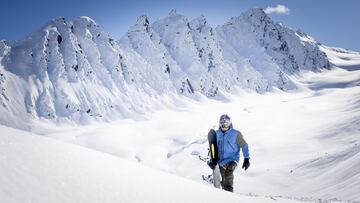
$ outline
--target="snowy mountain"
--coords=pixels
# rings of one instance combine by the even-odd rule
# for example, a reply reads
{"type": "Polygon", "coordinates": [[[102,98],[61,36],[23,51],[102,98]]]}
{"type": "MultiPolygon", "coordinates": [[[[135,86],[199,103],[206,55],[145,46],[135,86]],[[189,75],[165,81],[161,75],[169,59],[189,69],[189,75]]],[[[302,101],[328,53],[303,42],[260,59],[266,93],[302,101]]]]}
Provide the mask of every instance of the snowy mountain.
{"type": "Polygon", "coordinates": [[[107,120],[151,110],[155,98],[168,97],[173,100],[173,95],[183,95],[193,98],[200,94],[213,98],[221,98],[224,93],[234,93],[239,89],[263,93],[275,87],[284,90],[293,89],[297,87],[289,76],[299,74],[301,70],[317,71],[330,68],[330,62],[315,40],[303,33],[293,31],[274,22],[260,9],[250,9],[239,16],[231,19],[223,25],[219,25],[216,29],[212,28],[204,16],[191,20],[173,10],[166,17],[151,24],[146,16],[140,16],[137,21],[119,41],[114,40],[89,17],[81,17],[69,22],[62,18],[54,19],[23,40],[15,42],[0,41],[0,71],[1,101],[0,112],[0,123],[21,128],[28,128],[16,121],[21,117],[23,124],[33,119],[68,120],[78,123],[86,123],[95,120],[107,120]]]}
{"type": "MultiPolygon", "coordinates": [[[[259,57],[262,51],[266,55],[270,56],[271,60],[276,62],[283,72],[290,74],[296,73],[300,70],[306,70],[317,71],[323,69],[328,69],[330,66],[326,54],[319,49],[319,43],[309,36],[300,31],[296,32],[279,24],[272,21],[265,13],[262,9],[250,9],[239,16],[231,19],[218,29],[229,44],[242,56],[249,57],[250,59],[265,60],[266,57],[259,57]],[[264,49],[254,46],[256,45],[264,48],[264,49]]],[[[258,68],[264,69],[264,67],[259,66],[258,68]]]]}
{"type": "Polygon", "coordinates": [[[317,71],[323,69],[329,69],[330,65],[326,56],[323,52],[319,50],[318,44],[315,40],[303,33],[296,32],[273,21],[269,18],[262,9],[250,9],[239,16],[232,18],[222,26],[218,26],[217,30],[222,39],[221,41],[223,49],[226,49],[225,53],[227,60],[248,60],[252,67],[263,75],[269,81],[272,86],[276,86],[282,89],[289,89],[290,82],[286,75],[297,73],[301,70],[306,70],[317,71]]]}
{"type": "Polygon", "coordinates": [[[134,106],[136,112],[146,108],[145,97],[149,99],[165,92],[174,92],[171,86],[166,84],[163,77],[150,70],[150,65],[134,52],[130,50],[124,51],[120,49],[116,42],[103,32],[95,22],[87,17],[80,17],[72,22],[66,22],[63,17],[53,20],[38,31],[21,41],[10,44],[2,41],[1,50],[2,60],[0,69],[2,76],[1,82],[2,90],[2,114],[10,117],[1,117],[1,122],[10,125],[17,125],[16,118],[22,118],[25,123],[28,118],[45,118],[49,119],[66,118],[78,122],[86,122],[90,117],[103,120],[108,120],[112,117],[117,117],[132,113],[134,106]]]}

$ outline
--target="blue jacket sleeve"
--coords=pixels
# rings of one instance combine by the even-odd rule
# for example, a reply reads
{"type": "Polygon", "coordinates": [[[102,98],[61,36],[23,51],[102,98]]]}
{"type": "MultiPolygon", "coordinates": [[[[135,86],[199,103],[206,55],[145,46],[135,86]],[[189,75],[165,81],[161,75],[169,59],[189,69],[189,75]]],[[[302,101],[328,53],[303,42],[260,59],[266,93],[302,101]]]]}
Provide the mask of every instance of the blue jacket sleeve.
{"type": "Polygon", "coordinates": [[[242,147],[242,151],[244,158],[250,158],[249,155],[249,151],[247,143],[246,145],[245,145],[242,147]]]}

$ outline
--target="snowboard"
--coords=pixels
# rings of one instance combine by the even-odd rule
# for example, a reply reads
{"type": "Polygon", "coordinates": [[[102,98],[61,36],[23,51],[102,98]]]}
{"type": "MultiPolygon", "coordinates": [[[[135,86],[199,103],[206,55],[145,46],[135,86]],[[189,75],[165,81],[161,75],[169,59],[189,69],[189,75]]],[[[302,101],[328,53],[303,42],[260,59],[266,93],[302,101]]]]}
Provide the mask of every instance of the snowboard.
{"type": "Polygon", "coordinates": [[[210,152],[210,161],[213,162],[217,162],[218,160],[218,150],[217,145],[216,132],[212,129],[211,129],[208,134],[208,140],[210,152]]]}
{"type": "MultiPolygon", "coordinates": [[[[210,161],[216,163],[218,160],[218,150],[217,145],[216,132],[212,129],[211,129],[208,134],[208,138],[210,154],[210,161]]],[[[213,171],[212,176],[212,182],[215,188],[220,188],[221,184],[220,185],[221,179],[221,177],[218,164],[216,165],[213,171]]]]}

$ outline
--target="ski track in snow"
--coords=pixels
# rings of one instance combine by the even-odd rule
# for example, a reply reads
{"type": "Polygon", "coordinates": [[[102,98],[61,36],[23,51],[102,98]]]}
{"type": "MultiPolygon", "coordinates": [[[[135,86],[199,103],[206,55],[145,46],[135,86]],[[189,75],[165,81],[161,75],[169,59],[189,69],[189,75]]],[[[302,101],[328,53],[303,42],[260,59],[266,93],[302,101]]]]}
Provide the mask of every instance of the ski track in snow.
{"type": "Polygon", "coordinates": [[[198,139],[200,140],[196,140],[192,142],[191,143],[184,146],[180,148],[173,151],[170,151],[167,156],[167,158],[170,158],[175,155],[184,151],[185,149],[190,147],[195,144],[202,144],[207,143],[207,139],[198,139]]]}

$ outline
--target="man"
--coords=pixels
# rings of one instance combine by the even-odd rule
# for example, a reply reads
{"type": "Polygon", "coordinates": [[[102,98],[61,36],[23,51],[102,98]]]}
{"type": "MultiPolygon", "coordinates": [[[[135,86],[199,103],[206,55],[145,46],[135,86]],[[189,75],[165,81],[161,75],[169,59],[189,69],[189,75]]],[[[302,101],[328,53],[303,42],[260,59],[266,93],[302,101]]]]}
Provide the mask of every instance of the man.
{"type": "Polygon", "coordinates": [[[233,192],[233,181],[234,177],[233,173],[236,168],[239,161],[240,155],[240,150],[241,148],[244,157],[244,161],[242,167],[246,171],[250,165],[249,158],[249,154],[248,145],[244,139],[241,133],[233,128],[232,124],[231,119],[228,115],[225,114],[220,117],[219,128],[216,132],[217,145],[218,153],[218,159],[217,163],[209,162],[208,164],[213,170],[218,163],[222,179],[221,184],[223,189],[228,191],[233,192]]]}

